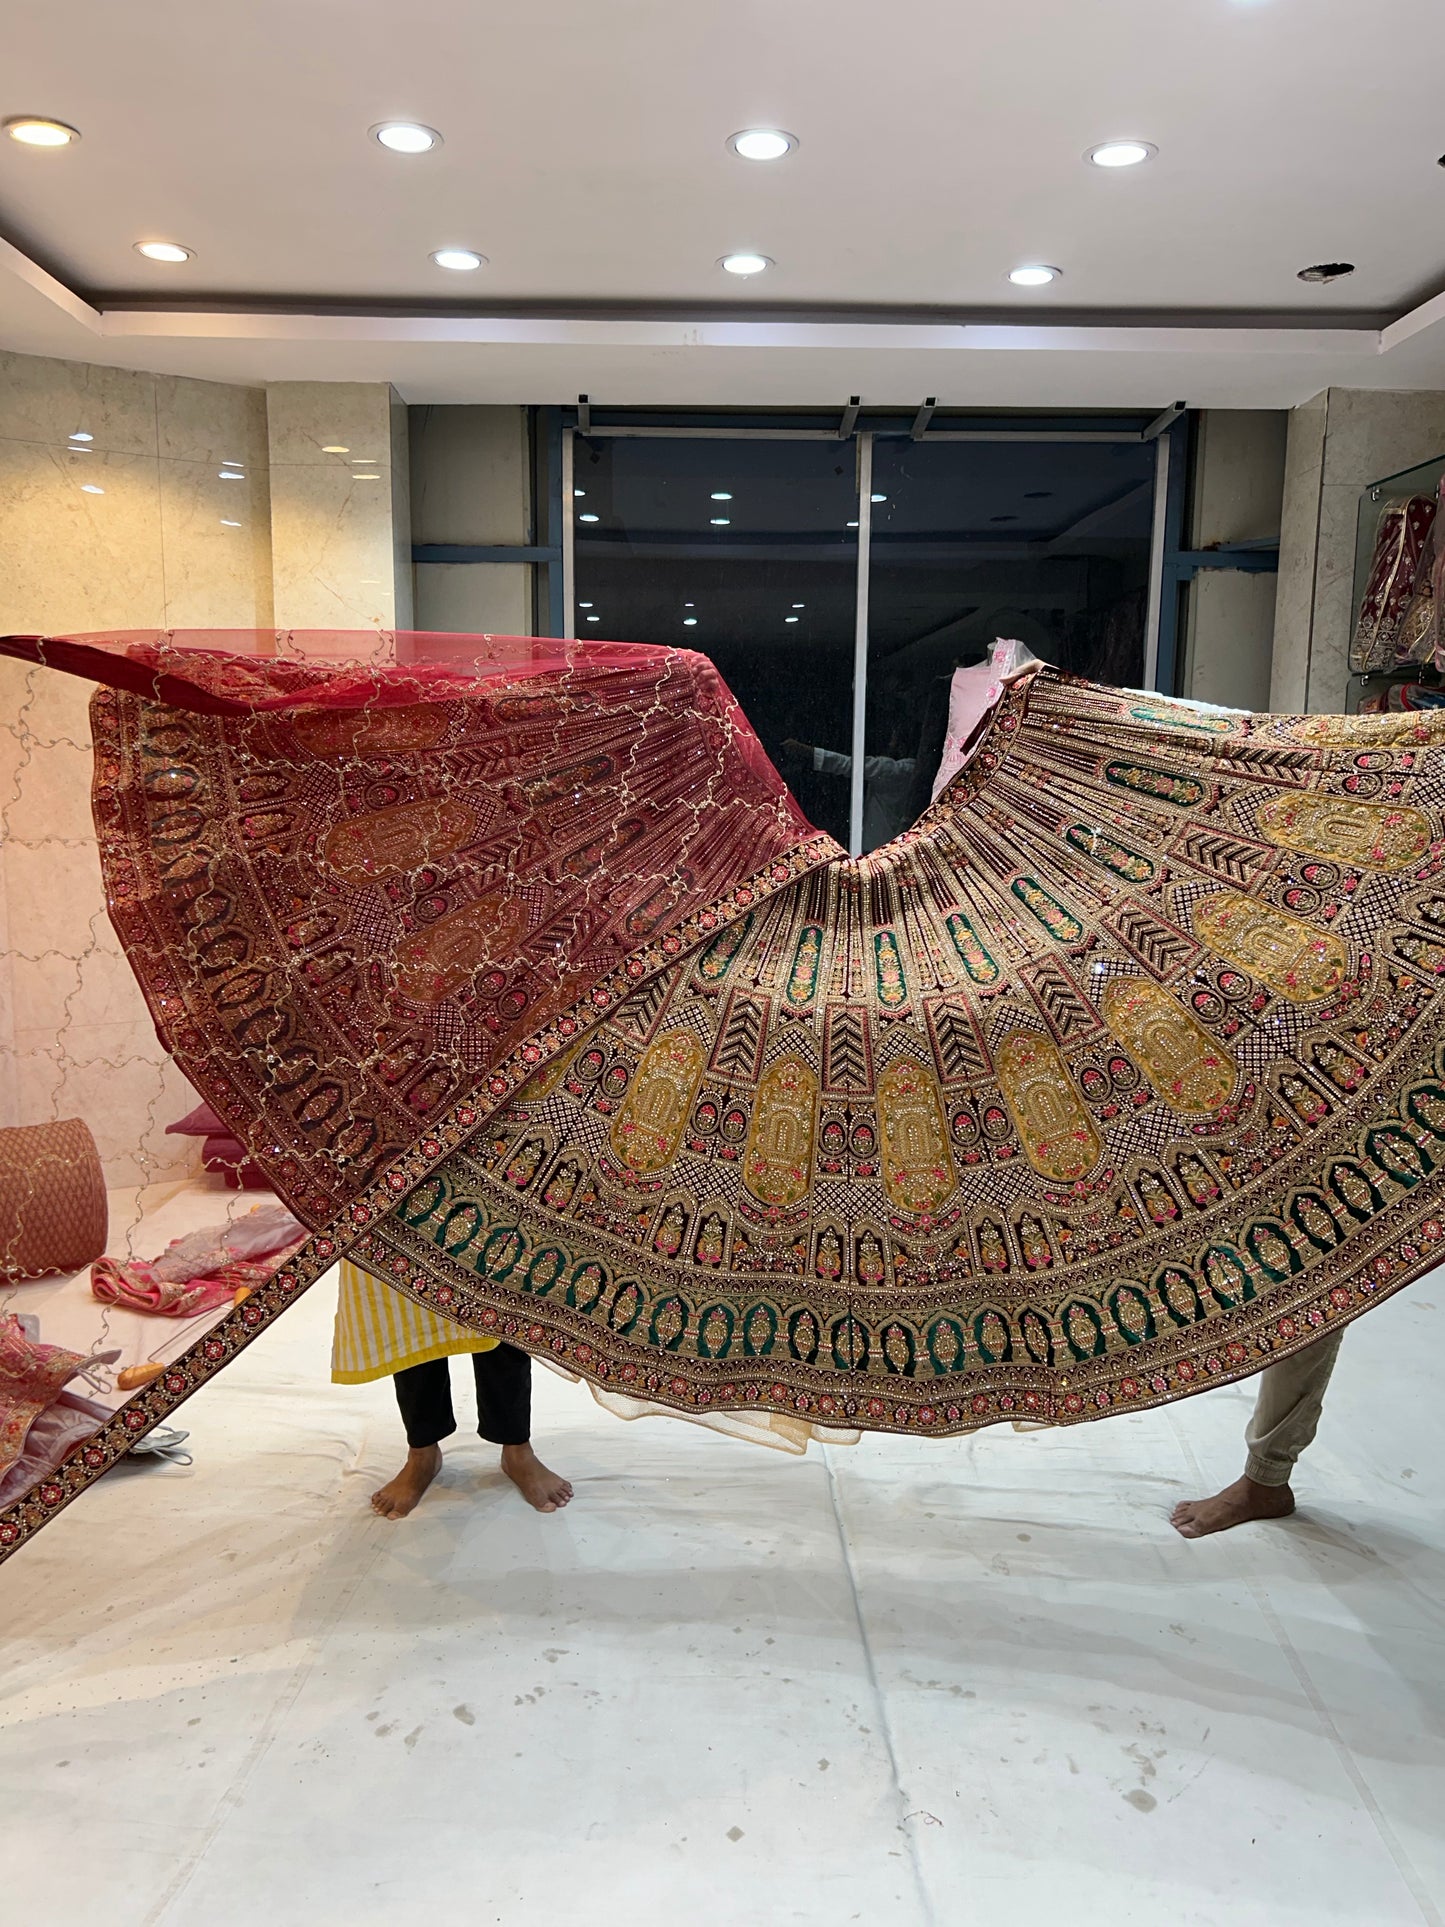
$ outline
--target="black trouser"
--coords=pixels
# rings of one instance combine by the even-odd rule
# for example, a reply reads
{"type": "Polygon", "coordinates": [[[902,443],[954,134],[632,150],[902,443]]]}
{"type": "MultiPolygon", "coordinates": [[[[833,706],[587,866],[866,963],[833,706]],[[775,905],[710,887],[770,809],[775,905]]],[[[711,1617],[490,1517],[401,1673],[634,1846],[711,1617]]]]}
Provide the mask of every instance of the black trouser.
{"type": "MultiPolygon", "coordinates": [[[[503,1343],[490,1350],[471,1354],[475,1380],[479,1436],[502,1446],[528,1443],[530,1436],[531,1359],[526,1352],[503,1343]]],[[[442,1357],[399,1371],[394,1376],[395,1391],[410,1448],[419,1448],[437,1444],[457,1430],[451,1397],[450,1358],[442,1357]]]]}

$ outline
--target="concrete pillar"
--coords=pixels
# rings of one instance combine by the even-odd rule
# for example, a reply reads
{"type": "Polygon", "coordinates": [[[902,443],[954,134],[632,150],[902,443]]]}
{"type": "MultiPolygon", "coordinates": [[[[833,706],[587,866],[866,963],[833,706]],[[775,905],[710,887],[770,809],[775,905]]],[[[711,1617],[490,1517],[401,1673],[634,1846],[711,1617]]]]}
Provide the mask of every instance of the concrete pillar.
{"type": "Polygon", "coordinates": [[[1371,483],[1445,453],[1445,393],[1330,389],[1293,411],[1289,431],[1270,708],[1290,712],[1331,712],[1343,709],[1348,685],[1348,651],[1355,616],[1353,592],[1360,492],[1371,483]]]}

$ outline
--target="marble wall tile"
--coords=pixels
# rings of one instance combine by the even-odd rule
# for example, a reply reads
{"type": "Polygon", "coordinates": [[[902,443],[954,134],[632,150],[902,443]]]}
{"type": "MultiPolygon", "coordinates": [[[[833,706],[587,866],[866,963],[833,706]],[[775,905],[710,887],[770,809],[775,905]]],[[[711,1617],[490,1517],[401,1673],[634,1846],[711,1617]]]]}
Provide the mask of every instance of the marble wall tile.
{"type": "Polygon", "coordinates": [[[0,439],[0,593],[0,622],[7,629],[60,631],[159,626],[165,620],[157,458],[99,450],[83,455],[33,442],[0,439]]]}
{"type": "Polygon", "coordinates": [[[154,376],[158,438],[157,453],[164,459],[207,462],[214,467],[224,462],[239,463],[251,470],[264,470],[269,460],[266,391],[262,388],[165,375],[154,376]]]}
{"type": "Polygon", "coordinates": [[[389,463],[391,391],[385,383],[282,382],[269,384],[266,391],[269,458],[272,467],[299,465],[344,469],[363,462],[389,463]]]}
{"type": "Polygon", "coordinates": [[[76,430],[91,433],[96,451],[143,456],[157,455],[155,377],[150,374],[41,357],[0,352],[0,438],[62,447],[76,430]]]}
{"type": "Polygon", "coordinates": [[[213,460],[164,459],[158,464],[167,626],[204,628],[273,627],[273,604],[269,475],[264,463],[238,471],[221,470],[213,460]]]}
{"type": "Polygon", "coordinates": [[[361,482],[344,468],[293,465],[273,467],[270,478],[272,559],[275,623],[281,628],[394,627],[396,610],[395,559],[388,466],[369,471],[380,479],[361,482]]]}

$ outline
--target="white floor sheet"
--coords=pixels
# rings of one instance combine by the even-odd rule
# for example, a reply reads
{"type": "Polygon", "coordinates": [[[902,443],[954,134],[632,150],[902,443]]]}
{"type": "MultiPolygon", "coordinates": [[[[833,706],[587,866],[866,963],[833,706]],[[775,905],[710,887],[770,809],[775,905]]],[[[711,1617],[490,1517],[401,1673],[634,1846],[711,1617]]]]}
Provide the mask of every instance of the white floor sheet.
{"type": "MultiPolygon", "coordinates": [[[[334,1288],[327,1280],[175,1420],[191,1430],[194,1467],[123,1466],[0,1570],[0,1916],[67,1927],[627,1927],[870,1922],[886,1927],[988,1927],[1027,1918],[1087,1927],[1419,1927],[1445,1906],[1445,1289],[1437,1275],[1369,1316],[1348,1336],[1295,1520],[1186,1544],[1167,1525],[1171,1506],[1238,1473],[1250,1387],[1213,1392],[1166,1411],[1061,1431],[926,1444],[887,1438],[792,1459],[661,1420],[619,1424],[578,1388],[537,1372],[535,1440],[577,1488],[565,1515],[537,1517],[498,1475],[495,1452],[464,1431],[424,1508],[399,1525],[373,1518],[367,1496],[400,1460],[400,1434],[389,1385],[337,1389],[327,1379],[334,1288]]],[[[167,1204],[166,1236],[217,1215],[213,1193],[167,1204]]]]}

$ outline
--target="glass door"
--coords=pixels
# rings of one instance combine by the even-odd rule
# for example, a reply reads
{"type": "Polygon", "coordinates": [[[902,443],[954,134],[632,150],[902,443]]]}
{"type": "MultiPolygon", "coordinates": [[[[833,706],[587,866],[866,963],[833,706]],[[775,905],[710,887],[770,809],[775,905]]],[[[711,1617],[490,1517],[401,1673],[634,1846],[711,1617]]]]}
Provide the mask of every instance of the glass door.
{"type": "Polygon", "coordinates": [[[1041,659],[1065,670],[1116,685],[1139,686],[1144,679],[1157,457],[1154,445],[1137,440],[1093,441],[890,439],[875,439],[871,482],[862,849],[874,849],[908,827],[927,806],[946,730],[949,684],[954,668],[983,660],[996,637],[1020,639],[1041,659]]]}
{"type": "Polygon", "coordinates": [[[832,437],[774,439],[763,433],[709,436],[575,434],[571,453],[576,635],[695,648],[714,662],[812,822],[848,841],[854,650],[859,544],[855,443],[832,437]]]}

